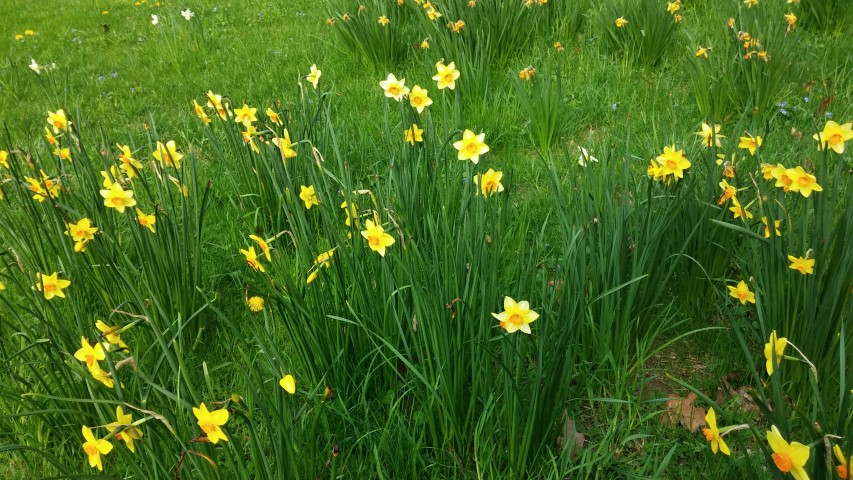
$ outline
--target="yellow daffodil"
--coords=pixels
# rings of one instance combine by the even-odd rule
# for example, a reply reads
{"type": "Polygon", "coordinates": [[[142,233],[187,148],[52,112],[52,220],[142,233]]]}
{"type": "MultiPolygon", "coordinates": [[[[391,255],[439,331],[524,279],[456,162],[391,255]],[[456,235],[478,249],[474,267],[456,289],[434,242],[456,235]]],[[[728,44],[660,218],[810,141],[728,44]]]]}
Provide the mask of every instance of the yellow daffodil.
{"type": "Polygon", "coordinates": [[[47,275],[40,273],[36,273],[37,282],[34,288],[38,291],[42,292],[46,300],[50,300],[56,297],[65,298],[64,289],[70,286],[71,280],[58,279],[58,272],[54,272],[53,274],[47,275]]]}
{"type": "Polygon", "coordinates": [[[61,132],[67,132],[68,128],[71,123],[68,119],[63,109],[60,109],[55,112],[48,112],[47,123],[53,128],[53,132],[57,134],[61,132]]]}
{"type": "Polygon", "coordinates": [[[438,10],[433,7],[430,8],[426,10],[427,16],[431,21],[435,21],[442,17],[442,15],[438,10]]]}
{"type": "Polygon", "coordinates": [[[718,201],[718,205],[722,205],[735,196],[736,192],[736,188],[731,185],[724,179],[718,184],[723,191],[723,193],[718,201]]]}
{"type": "Polygon", "coordinates": [[[461,33],[466,25],[464,21],[460,19],[455,22],[449,22],[447,26],[451,29],[453,33],[461,33]]]}
{"type": "Polygon", "coordinates": [[[491,314],[500,322],[500,326],[505,329],[508,333],[513,333],[520,331],[527,334],[532,333],[529,324],[538,319],[540,315],[536,312],[531,310],[527,301],[517,302],[507,295],[504,299],[504,311],[491,314]]]}
{"type": "Polygon", "coordinates": [[[391,23],[388,17],[384,15],[383,15],[379,17],[378,22],[379,24],[383,26],[386,26],[391,23]]]}
{"type": "Polygon", "coordinates": [[[504,188],[501,182],[503,172],[495,171],[491,168],[486,173],[479,175],[473,177],[474,184],[479,186],[483,196],[487,197],[491,196],[495,193],[503,192],[504,188]]]}
{"type": "Polygon", "coordinates": [[[115,382],[109,373],[103,370],[98,363],[95,363],[92,368],[88,369],[93,378],[101,383],[106,387],[111,389],[115,387],[115,382]]]}
{"type": "Polygon", "coordinates": [[[765,364],[768,375],[772,375],[776,367],[778,367],[783,357],[785,348],[786,348],[788,343],[786,338],[778,338],[775,330],[770,333],[769,342],[764,345],[764,349],[763,351],[766,362],[765,364]],[[775,363],[774,360],[774,354],[775,356],[775,363]]]}
{"type": "Polygon", "coordinates": [[[708,50],[710,50],[711,49],[701,46],[699,46],[695,52],[695,54],[694,52],[695,57],[701,57],[708,58],[708,50]]]}
{"type": "Polygon", "coordinates": [[[271,261],[271,249],[269,245],[268,241],[256,235],[249,235],[250,239],[256,242],[268,261],[271,261]]]}
{"type": "Polygon", "coordinates": [[[666,146],[663,153],[656,158],[661,170],[661,174],[665,177],[672,174],[674,178],[683,178],[684,171],[689,168],[691,164],[684,155],[682,150],[676,150],[675,144],[671,146],[666,146]]]}
{"type": "Polygon", "coordinates": [[[8,152],[4,150],[0,150],[0,166],[2,166],[6,168],[6,169],[10,169],[10,167],[8,161],[8,152]]]}
{"type": "Polygon", "coordinates": [[[804,275],[809,274],[814,274],[815,259],[811,259],[802,257],[796,257],[788,254],[788,258],[791,263],[789,269],[800,271],[799,272],[804,275]]]}
{"type": "Polygon", "coordinates": [[[715,410],[711,407],[704,418],[708,427],[703,429],[703,433],[706,439],[710,444],[713,453],[716,454],[720,451],[729,457],[731,453],[729,448],[723,439],[717,426],[715,410]]]}
{"type": "MultiPolygon", "coordinates": [[[[762,217],[762,222],[764,225],[764,238],[770,238],[771,234],[770,226],[769,225],[769,221],[767,217],[762,217]]],[[[781,224],[781,220],[774,220],[774,228],[776,236],[781,236],[780,226],[781,224]]]]}
{"type": "Polygon", "coordinates": [[[721,131],[721,125],[717,124],[713,124],[713,128],[708,124],[703,122],[701,125],[701,131],[694,133],[698,136],[702,138],[702,142],[704,146],[710,148],[715,146],[719,148],[721,145],[721,139],[726,137],[718,133],[721,131]]]}
{"type": "Polygon", "coordinates": [[[175,140],[170,140],[165,145],[159,141],[157,143],[156,150],[153,154],[154,158],[168,166],[172,166],[176,169],[180,170],[181,166],[181,161],[184,155],[177,151],[175,140]]]}
{"type": "Polygon", "coordinates": [[[470,160],[476,165],[479,161],[479,157],[489,151],[489,147],[484,143],[485,133],[475,134],[470,130],[466,129],[463,133],[463,139],[453,143],[454,148],[458,150],[458,159],[462,161],[466,160],[470,160]]]}
{"type": "Polygon", "coordinates": [[[460,78],[460,72],[456,69],[454,61],[446,65],[441,60],[436,64],[437,74],[432,77],[433,80],[437,82],[437,89],[442,90],[448,87],[451,91],[455,89],[455,82],[460,78]]]}
{"type": "Polygon", "coordinates": [[[319,273],[317,270],[315,270],[310,272],[306,278],[306,284],[309,284],[313,282],[318,277],[319,273]]]}
{"type": "Polygon", "coordinates": [[[380,225],[376,224],[371,219],[364,222],[366,230],[360,232],[362,236],[366,239],[371,250],[375,251],[384,257],[386,252],[386,248],[394,244],[395,240],[391,235],[385,232],[384,228],[380,225]]]}
{"type": "Polygon", "coordinates": [[[72,161],[72,159],[70,153],[70,148],[56,148],[53,150],[53,154],[57,156],[62,160],[65,160],[72,161]]]}
{"type": "Polygon", "coordinates": [[[291,140],[288,130],[284,129],[283,133],[283,137],[279,138],[273,138],[272,142],[280,149],[281,153],[283,159],[293,158],[297,156],[297,153],[294,148],[294,145],[291,140]]]}
{"type": "Polygon", "coordinates": [[[330,268],[331,259],[334,254],[334,248],[318,255],[315,260],[314,263],[315,266],[325,266],[326,268],[330,268]]]}
{"type": "Polygon", "coordinates": [[[787,175],[791,180],[789,187],[789,191],[801,193],[804,197],[808,198],[812,192],[819,192],[823,190],[821,186],[816,181],[816,177],[805,171],[801,166],[798,166],[793,169],[787,171],[787,175]]]}
{"type": "Polygon", "coordinates": [[[268,107],[265,112],[270,121],[271,122],[277,125],[281,126],[283,123],[279,115],[274,111],[270,108],[268,107]]]}
{"type": "Polygon", "coordinates": [[[797,442],[788,443],[781,435],[777,427],[774,424],[766,434],[767,441],[773,452],[772,457],[774,463],[781,472],[785,473],[789,473],[797,480],[808,480],[809,477],[804,468],[808,460],[810,453],[809,447],[797,442]]]}
{"type": "Polygon", "coordinates": [[[131,452],[135,452],[134,440],[141,440],[143,436],[143,432],[138,428],[133,425],[132,413],[125,414],[123,411],[121,406],[116,406],[116,422],[112,422],[106,426],[108,431],[112,432],[123,427],[125,428],[115,435],[115,438],[119,440],[124,441],[126,446],[131,452]]]}
{"type": "Polygon", "coordinates": [[[59,195],[61,188],[58,182],[49,178],[43,170],[40,170],[41,180],[40,180],[26,176],[23,178],[27,181],[29,190],[33,192],[34,194],[32,198],[40,202],[44,202],[48,198],[55,198],[59,195]]]}
{"type": "Polygon", "coordinates": [[[115,345],[122,349],[128,349],[127,345],[121,338],[119,333],[121,329],[118,327],[111,327],[101,320],[97,320],[95,325],[98,330],[103,333],[101,335],[107,341],[106,348],[109,349],[110,345],[115,345]]]}
{"type": "Polygon", "coordinates": [[[309,73],[306,78],[312,85],[316,90],[318,87],[318,83],[322,73],[321,70],[317,69],[316,64],[311,65],[309,73]]]}
{"type": "Polygon", "coordinates": [[[417,142],[423,142],[423,129],[419,128],[417,124],[413,124],[409,129],[405,130],[405,141],[413,145],[417,142]]]}
{"type": "Polygon", "coordinates": [[[761,146],[763,142],[762,137],[758,136],[753,137],[750,133],[746,135],[748,136],[740,137],[740,141],[737,148],[747,149],[749,151],[750,155],[754,155],[756,150],[761,146]]]}
{"type": "Polygon", "coordinates": [[[259,260],[253,246],[252,246],[247,250],[241,249],[240,251],[245,257],[247,263],[249,267],[256,271],[265,272],[265,270],[263,266],[259,260]]]}
{"type": "Polygon", "coordinates": [[[224,409],[209,411],[203,401],[198,408],[193,407],[193,412],[197,420],[197,424],[205,433],[210,442],[216,444],[221,440],[228,441],[227,437],[220,427],[227,423],[229,416],[228,411],[224,409]]]}
{"type": "Polygon", "coordinates": [[[429,39],[430,38],[424,38],[419,45],[419,48],[425,50],[430,48],[429,39]]]}
{"type": "Polygon", "coordinates": [[[241,132],[242,138],[244,143],[249,145],[252,150],[256,153],[259,153],[259,150],[254,140],[257,130],[253,125],[249,124],[245,124],[246,131],[241,132]]]}
{"type": "Polygon", "coordinates": [[[207,125],[211,123],[211,119],[207,114],[202,106],[193,98],[194,112],[201,121],[207,125]]]}
{"type": "Polygon", "coordinates": [[[422,113],[426,107],[430,106],[433,102],[428,95],[428,91],[424,89],[417,85],[415,85],[410,92],[409,97],[410,105],[418,111],[418,113],[422,113]]]}
{"type": "Polygon", "coordinates": [[[849,477],[849,473],[848,469],[853,462],[853,457],[848,458],[844,454],[839,444],[833,445],[833,453],[839,463],[836,467],[836,471],[839,478],[843,480],[847,480],[849,477]]]}
{"type": "Polygon", "coordinates": [[[136,208],[137,218],[139,225],[148,229],[151,233],[155,233],[156,216],[154,214],[148,215],[144,213],[140,208],[136,208]]]}
{"type": "Polygon", "coordinates": [[[261,312],[264,308],[265,300],[261,297],[257,296],[253,296],[247,300],[247,305],[252,312],[261,312]]]}
{"type": "Polygon", "coordinates": [[[746,283],[742,279],[736,287],[731,286],[727,286],[730,296],[734,298],[739,300],[741,304],[745,304],[748,302],[755,304],[755,294],[750,291],[746,283]]]}
{"type": "Polygon", "coordinates": [[[289,374],[287,374],[280,379],[279,385],[288,393],[292,395],[296,393],[296,387],[295,380],[293,376],[289,374]]]}
{"type": "Polygon", "coordinates": [[[119,183],[115,183],[108,189],[103,189],[99,191],[104,200],[104,205],[109,208],[114,208],[120,213],[124,213],[125,208],[136,206],[136,201],[133,197],[133,192],[129,190],[124,190],[119,183]]]}
{"type": "Polygon", "coordinates": [[[94,239],[94,235],[98,230],[98,228],[91,225],[91,220],[87,218],[82,218],[76,224],[69,223],[65,232],[65,235],[69,236],[75,241],[75,252],[84,252],[86,247],[86,243],[94,239]]]}
{"type": "Polygon", "coordinates": [[[88,458],[90,467],[97,468],[99,471],[103,471],[103,467],[101,455],[106,455],[113,449],[113,445],[109,441],[95,438],[90,428],[84,425],[82,428],[82,432],[85,442],[81,445],[88,458]]]}
{"type": "Polygon", "coordinates": [[[120,167],[125,173],[128,178],[135,178],[137,174],[143,167],[141,163],[133,157],[132,151],[128,145],[123,145],[115,144],[120,151],[119,159],[122,163],[120,167]]]}
{"type": "Polygon", "coordinates": [[[788,27],[789,32],[792,28],[794,28],[797,22],[798,18],[793,12],[790,12],[786,14],[785,13],[784,18],[788,26],[788,27]]]}
{"type": "Polygon", "coordinates": [[[91,370],[98,362],[104,360],[106,356],[101,343],[97,342],[93,345],[90,344],[85,337],[81,337],[81,348],[74,353],[74,358],[86,364],[87,368],[91,370]]]}
{"type": "Polygon", "coordinates": [[[785,167],[780,164],[775,165],[777,166],[771,168],[770,174],[776,181],[775,186],[783,189],[783,191],[787,192],[790,190],[793,180],[789,175],[792,170],[785,167]]]}
{"type": "Polygon", "coordinates": [[[749,205],[745,206],[747,207],[742,206],[736,196],[731,197],[732,202],[732,206],[728,209],[733,213],[735,219],[739,218],[744,222],[748,219],[752,219],[753,215],[748,209],[749,205]]]}
{"type": "Polygon", "coordinates": [[[617,18],[614,23],[617,28],[622,28],[629,23],[627,19],[625,19],[624,16],[617,18]]]}
{"type": "Polygon", "coordinates": [[[257,120],[256,116],[257,108],[253,108],[244,103],[242,107],[234,109],[234,115],[235,113],[234,121],[238,123],[242,123],[244,126],[248,126],[257,120]]]}
{"type": "Polygon", "coordinates": [[[387,98],[392,98],[397,101],[402,101],[403,97],[409,93],[409,89],[405,85],[405,79],[397,79],[393,74],[389,73],[387,79],[379,82],[380,87],[384,90],[384,93],[387,98]]]}
{"type": "Polygon", "coordinates": [[[214,93],[210,90],[205,94],[208,100],[207,106],[215,110],[220,119],[225,120],[227,117],[228,113],[222,102],[222,96],[214,93]]]}
{"type": "Polygon", "coordinates": [[[840,154],[844,153],[845,147],[845,142],[853,139],[853,122],[840,125],[834,121],[829,120],[822,131],[812,137],[819,142],[819,150],[831,149],[840,154]]]}
{"type": "Polygon", "coordinates": [[[353,217],[357,219],[357,206],[354,201],[349,207],[346,201],[341,204],[341,208],[345,210],[346,217],[345,224],[347,227],[351,226],[353,217]]]}
{"type": "Polygon", "coordinates": [[[300,192],[299,197],[304,203],[306,209],[310,210],[312,206],[319,205],[319,201],[316,195],[315,189],[313,185],[308,186],[300,185],[300,192]]]}
{"type": "Polygon", "coordinates": [[[57,139],[55,138],[49,127],[44,127],[45,133],[45,139],[48,143],[50,145],[56,145],[57,143],[57,139]]]}
{"type": "Polygon", "coordinates": [[[520,79],[527,81],[531,80],[535,75],[536,71],[535,70],[532,66],[528,66],[521,70],[518,74],[520,79]]]}

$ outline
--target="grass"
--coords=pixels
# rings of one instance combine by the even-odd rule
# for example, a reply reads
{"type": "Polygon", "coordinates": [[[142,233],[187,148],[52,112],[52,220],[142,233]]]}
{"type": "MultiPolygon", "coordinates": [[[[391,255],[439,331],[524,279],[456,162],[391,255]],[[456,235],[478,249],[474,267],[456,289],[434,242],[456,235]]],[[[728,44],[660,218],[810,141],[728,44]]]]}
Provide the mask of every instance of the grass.
{"type": "MultiPolygon", "coordinates": [[[[93,474],[81,456],[79,426],[114,422],[114,405],[134,405],[159,414],[133,411],[146,435],[135,455],[118,442],[105,460],[107,475],[173,478],[178,467],[181,478],[450,478],[704,478],[709,471],[738,478],[777,476],[762,437],[771,423],[781,427],[786,438],[809,442],[814,460],[825,454],[812,425],[818,418],[828,432],[849,433],[849,329],[849,256],[839,243],[826,257],[821,248],[850,233],[849,153],[819,158],[811,138],[830,117],[844,123],[852,117],[853,91],[845,81],[853,68],[843,46],[851,24],[785,32],[782,6],[719,1],[682,5],[683,21],[674,30],[665,13],[654,18],[667,40],[639,37],[643,19],[630,17],[631,52],[610,45],[620,1],[591,6],[577,23],[535,22],[507,3],[479,2],[531,22],[503,39],[494,28],[479,28],[492,9],[468,18],[462,2],[433,25],[415,3],[395,12],[387,32],[373,23],[381,2],[372,2],[359,18],[366,35],[381,35],[391,54],[337,33],[349,29],[341,14],[358,12],[358,3],[274,2],[65,2],[48,7],[12,0],[0,5],[0,49],[9,52],[0,67],[1,149],[26,153],[70,184],[53,209],[11,189],[28,171],[24,161],[8,172],[3,213],[3,357],[9,381],[0,394],[0,442],[10,454],[0,472],[6,479],[93,474]],[[282,163],[275,148],[259,141],[259,154],[248,152],[233,121],[202,125],[191,108],[210,89],[238,108],[242,104],[281,112],[299,153],[282,163]],[[135,213],[120,216],[100,205],[98,172],[112,161],[115,142],[133,145],[146,169],[133,188],[141,207],[157,213],[157,237],[134,229],[135,213]],[[730,425],[747,421],[753,428],[726,436],[736,453],[729,462],[710,454],[701,434],[659,425],[667,394],[685,396],[692,389],[730,425]],[[774,202],[751,204],[758,218],[749,224],[732,223],[728,207],[715,207],[722,167],[693,133],[709,119],[724,124],[726,160],[735,152],[742,204],[769,193],[774,202]],[[124,332],[130,352],[113,352],[101,367],[127,384],[104,390],[71,355],[99,317],[114,325],[145,319],[124,332]],[[759,162],[821,166],[819,180],[840,206],[782,195],[760,179],[759,162]],[[808,369],[790,360],[766,383],[761,352],[769,331],[785,325],[785,334],[820,367],[820,382],[812,386],[808,369]],[[769,70],[741,59],[732,37],[739,28],[774,32],[772,48],[782,43],[791,68],[769,70]],[[79,131],[72,167],[56,161],[43,140],[46,113],[64,107],[79,131]],[[420,116],[384,98],[378,83],[390,72],[429,89],[435,104],[420,116]],[[645,179],[647,162],[673,143],[694,163],[684,182],[669,186],[645,179]],[[527,300],[540,315],[530,336],[505,334],[494,326],[505,296],[527,300]],[[201,442],[190,408],[201,402],[230,411],[227,445],[201,442]],[[756,399],[778,406],[755,419],[729,397],[721,405],[714,392],[731,371],[756,399]],[[186,155],[184,170],[161,169],[191,193],[184,198],[167,178],[150,172],[153,145],[173,138],[186,155]],[[819,280],[796,279],[770,260],[793,249],[817,251],[819,280]],[[58,272],[74,281],[68,300],[45,301],[29,289],[35,272],[58,272]],[[465,129],[485,133],[490,150],[477,166],[457,161],[451,145],[465,129]],[[90,216],[101,230],[86,256],[71,251],[62,222],[90,216]],[[754,242],[759,218],[779,207],[786,211],[791,243],[754,242]],[[476,69],[461,60],[460,90],[439,92],[431,79],[436,61],[457,57],[486,63],[476,69]],[[272,239],[275,250],[266,275],[250,270],[238,251],[250,247],[249,233],[272,239]],[[382,258],[359,241],[371,210],[396,241],[382,258]],[[484,199],[470,180],[490,167],[502,171],[506,191],[484,199]],[[726,300],[725,285],[760,278],[756,307],[726,300]],[[758,159],[737,150],[738,137],[749,130],[765,137],[758,159]],[[833,312],[819,338],[810,339],[803,316],[833,312]],[[404,145],[402,132],[415,121],[426,129],[425,144],[404,145]],[[307,211],[297,195],[303,185],[315,186],[321,204],[307,211]],[[298,394],[292,398],[275,385],[289,371],[297,378],[298,394]],[[342,201],[357,202],[360,216],[343,230],[342,201]],[[303,79],[313,63],[323,71],[318,91],[303,79]],[[255,294],[267,299],[262,314],[251,313],[244,302],[255,294]],[[566,418],[585,434],[584,442],[571,443],[566,418]],[[443,27],[458,16],[468,20],[461,35],[443,27]],[[600,161],[577,167],[581,146],[600,161]],[[28,66],[31,60],[57,68],[37,76],[28,66]],[[537,70],[532,82],[518,79],[518,72],[531,65],[537,70]],[[332,262],[315,266],[318,254],[333,249],[332,262]],[[820,303],[801,302],[802,292],[819,292],[820,303]],[[700,45],[710,47],[710,61],[693,55],[700,45]],[[431,49],[418,48],[424,30],[432,37],[431,49]],[[128,358],[137,363],[132,374],[117,365],[128,358]],[[196,14],[189,22],[179,14],[186,6],[196,14]]],[[[262,136],[282,135],[279,125],[262,136]]]]}

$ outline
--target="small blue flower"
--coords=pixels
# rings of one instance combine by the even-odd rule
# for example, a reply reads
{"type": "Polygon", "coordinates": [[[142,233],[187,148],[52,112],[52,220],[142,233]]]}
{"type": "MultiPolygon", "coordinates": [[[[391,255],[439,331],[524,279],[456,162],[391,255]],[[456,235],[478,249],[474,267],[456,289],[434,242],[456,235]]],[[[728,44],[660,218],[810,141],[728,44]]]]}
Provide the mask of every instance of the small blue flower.
{"type": "Polygon", "coordinates": [[[828,119],[832,119],[832,112],[828,111],[826,112],[825,113],[825,117],[828,119]]]}
{"type": "Polygon", "coordinates": [[[614,103],[611,105],[611,109],[615,111],[617,110],[618,106],[618,104],[616,103],[614,103]]]}
{"type": "Polygon", "coordinates": [[[803,99],[805,103],[809,103],[810,102],[810,98],[807,96],[805,97],[803,98],[805,99],[803,99]]]}

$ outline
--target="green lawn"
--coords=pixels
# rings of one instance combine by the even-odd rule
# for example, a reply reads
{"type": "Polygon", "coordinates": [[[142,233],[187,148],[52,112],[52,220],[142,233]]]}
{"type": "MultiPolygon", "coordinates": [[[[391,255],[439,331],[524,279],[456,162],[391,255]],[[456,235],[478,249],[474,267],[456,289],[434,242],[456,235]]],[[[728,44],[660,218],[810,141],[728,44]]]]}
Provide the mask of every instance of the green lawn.
{"type": "Polygon", "coordinates": [[[785,478],[766,434],[775,425],[784,439],[807,445],[810,478],[835,478],[831,445],[853,454],[851,397],[853,250],[845,245],[853,230],[850,139],[829,129],[853,119],[853,62],[845,41],[853,31],[843,0],[782,2],[620,0],[524,2],[507,0],[447,1],[429,5],[391,0],[254,2],[219,0],[185,3],[5,0],[0,9],[0,119],[8,165],[0,168],[0,357],[4,366],[0,392],[0,475],[4,478],[785,478]],[[432,103],[422,114],[382,92],[389,73],[428,90],[432,103]],[[113,446],[97,471],[80,429],[84,425],[113,446]],[[437,62],[454,62],[460,73],[455,90],[441,89],[434,79],[437,62]],[[478,159],[463,159],[465,130],[485,135],[478,159]],[[133,192],[133,204],[119,210],[103,198],[114,187],[133,192]],[[49,298],[48,274],[71,281],[66,298],[49,298]],[[79,353],[82,343],[113,343],[94,364],[79,353]],[[243,104],[256,108],[255,133],[234,118],[243,104]],[[701,124],[720,124],[721,143],[702,144],[701,124]],[[121,170],[118,145],[128,145],[140,166],[121,170]],[[44,137],[51,130],[74,161],[60,160],[44,137]],[[52,129],[45,119],[64,108],[72,127],[52,129]],[[84,218],[99,230],[81,241],[71,230],[84,218]],[[772,330],[789,341],[774,355],[764,348],[772,330]],[[221,120],[208,102],[207,91],[220,95],[228,113],[221,120]],[[788,256],[816,260],[810,275],[795,270],[788,256]],[[731,446],[731,456],[710,453],[708,435],[731,446]],[[751,303],[729,293],[741,280],[757,298],[751,303]],[[115,327],[128,348],[95,327],[97,319],[115,327]],[[184,158],[159,161],[171,139],[184,158]],[[712,407],[723,437],[715,437],[704,415],[712,407]],[[157,219],[152,232],[142,227],[136,209],[157,219]],[[404,141],[413,124],[423,129],[423,142],[404,141]],[[780,222],[780,235],[765,234],[762,219],[780,222]],[[313,64],[323,72],[315,89],[306,77],[313,64]],[[740,144],[760,135],[763,143],[752,154],[740,144]],[[195,100],[212,119],[207,126],[193,112],[195,100]],[[285,134],[293,140],[294,158],[281,153],[285,134]],[[287,373],[295,377],[295,394],[278,383],[287,373]],[[281,125],[264,114],[268,107],[281,116],[281,125]],[[211,442],[220,426],[228,441],[211,442]],[[216,420],[196,412],[203,402],[216,420]],[[116,419],[117,405],[133,420],[116,419]],[[125,442],[141,434],[132,453],[125,442]]]}

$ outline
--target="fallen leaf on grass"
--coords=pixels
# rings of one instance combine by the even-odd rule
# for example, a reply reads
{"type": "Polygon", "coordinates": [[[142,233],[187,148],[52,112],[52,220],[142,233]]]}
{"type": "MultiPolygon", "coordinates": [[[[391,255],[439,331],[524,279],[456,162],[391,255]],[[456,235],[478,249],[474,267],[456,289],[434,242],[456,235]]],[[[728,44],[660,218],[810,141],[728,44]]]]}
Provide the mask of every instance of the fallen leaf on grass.
{"type": "Polygon", "coordinates": [[[705,425],[705,421],[706,409],[702,407],[695,407],[694,403],[697,398],[696,394],[691,391],[686,398],[670,395],[668,401],[664,404],[665,409],[661,417],[661,424],[671,428],[675,428],[680,424],[691,432],[695,432],[701,427],[705,425]]]}
{"type": "Polygon", "coordinates": [[[561,435],[557,436],[556,443],[558,447],[562,448],[564,443],[565,439],[573,439],[572,447],[571,458],[575,458],[579,454],[579,450],[583,447],[586,442],[585,434],[577,431],[574,421],[570,418],[568,418],[568,413],[564,410],[562,417],[563,426],[561,435]]]}

